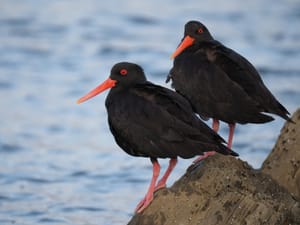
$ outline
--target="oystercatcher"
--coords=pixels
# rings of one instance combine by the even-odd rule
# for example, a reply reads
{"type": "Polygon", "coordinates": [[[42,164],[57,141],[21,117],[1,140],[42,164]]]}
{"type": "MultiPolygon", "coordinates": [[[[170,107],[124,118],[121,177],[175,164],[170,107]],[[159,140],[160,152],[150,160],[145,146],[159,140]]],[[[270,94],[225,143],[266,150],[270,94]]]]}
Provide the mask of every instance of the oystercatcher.
{"type": "Polygon", "coordinates": [[[252,64],[245,58],[233,50],[228,48],[218,41],[214,39],[207,28],[201,23],[197,21],[189,21],[185,26],[184,36],[181,42],[170,58],[174,58],[173,68],[170,71],[166,81],[172,80],[172,87],[190,102],[195,112],[205,119],[212,118],[214,131],[218,132],[219,126],[219,120],[223,121],[229,124],[228,148],[231,148],[235,125],[237,123],[243,124],[250,123],[266,123],[275,119],[271,116],[264,113],[269,113],[277,115],[290,122],[289,113],[286,109],[272,94],[264,84],[258,72],[252,64]]]}
{"type": "Polygon", "coordinates": [[[144,199],[137,205],[136,212],[141,212],[149,205],[153,198],[153,193],[158,189],[164,187],[169,176],[177,162],[177,157],[186,158],[194,157],[213,150],[222,154],[235,156],[239,155],[224,145],[224,140],[196,116],[187,100],[179,94],[169,89],[153,84],[147,80],[142,68],[136,64],[125,62],[114,64],[109,78],[93,90],[78,100],[78,104],[102,92],[107,89],[111,88],[107,96],[105,103],[107,111],[109,126],[117,144],[127,153],[133,156],[144,157],[149,157],[153,165],[153,174],[148,191],[144,199]],[[165,173],[157,183],[157,181],[160,171],[160,166],[157,158],[170,158],[169,165],[165,173]]]}

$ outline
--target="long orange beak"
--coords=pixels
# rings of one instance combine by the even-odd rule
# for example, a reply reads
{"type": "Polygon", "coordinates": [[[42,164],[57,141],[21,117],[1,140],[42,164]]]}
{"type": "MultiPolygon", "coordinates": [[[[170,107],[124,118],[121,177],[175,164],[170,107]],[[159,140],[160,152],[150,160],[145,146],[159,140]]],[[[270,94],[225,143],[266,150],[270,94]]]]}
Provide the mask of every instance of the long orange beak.
{"type": "Polygon", "coordinates": [[[104,82],[88,93],[79,99],[77,101],[78,105],[79,104],[99,94],[105,90],[109,88],[110,88],[114,87],[117,81],[115,80],[113,80],[109,78],[108,79],[104,81],[104,82]]]}
{"type": "Polygon", "coordinates": [[[173,59],[178,55],[185,49],[190,46],[194,43],[195,39],[193,38],[188,35],[187,35],[181,43],[177,48],[173,54],[171,55],[171,59],[173,59]]]}

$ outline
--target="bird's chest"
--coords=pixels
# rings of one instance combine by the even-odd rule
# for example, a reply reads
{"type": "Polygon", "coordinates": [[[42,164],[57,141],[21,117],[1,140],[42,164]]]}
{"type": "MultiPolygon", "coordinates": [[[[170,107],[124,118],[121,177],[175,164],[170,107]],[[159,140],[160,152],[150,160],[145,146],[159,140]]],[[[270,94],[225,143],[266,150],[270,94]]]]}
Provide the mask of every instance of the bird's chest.
{"type": "Polygon", "coordinates": [[[122,130],[128,127],[129,127],[130,122],[134,116],[136,110],[135,103],[136,99],[134,97],[127,94],[122,94],[124,95],[117,95],[112,98],[109,99],[106,106],[108,115],[108,119],[110,127],[113,127],[115,131],[116,130],[122,130]]]}
{"type": "Polygon", "coordinates": [[[152,110],[149,110],[149,105],[144,99],[137,95],[133,93],[125,93],[121,95],[116,95],[111,99],[109,99],[109,103],[106,105],[107,109],[109,126],[112,132],[116,136],[121,136],[125,135],[128,137],[134,136],[136,132],[138,132],[141,127],[147,120],[149,115],[151,115],[152,110]]]}
{"type": "Polygon", "coordinates": [[[177,91],[187,93],[185,92],[190,92],[190,90],[198,89],[201,88],[201,83],[207,79],[206,76],[207,65],[209,62],[208,58],[203,54],[197,54],[197,55],[189,53],[189,54],[186,53],[181,56],[177,57],[174,62],[174,65],[172,69],[172,75],[171,73],[172,81],[172,85],[177,91]]]}

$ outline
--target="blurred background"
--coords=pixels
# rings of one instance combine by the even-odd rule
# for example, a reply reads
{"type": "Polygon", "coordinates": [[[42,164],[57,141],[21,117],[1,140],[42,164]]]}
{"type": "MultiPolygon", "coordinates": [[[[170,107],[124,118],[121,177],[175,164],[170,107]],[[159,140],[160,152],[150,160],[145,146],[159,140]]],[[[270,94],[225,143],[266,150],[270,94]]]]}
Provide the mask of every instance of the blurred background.
{"type": "MultiPolygon", "coordinates": [[[[106,111],[104,105],[105,93],[81,105],[76,105],[76,100],[108,77],[111,67],[118,61],[128,61],[138,63],[143,67],[149,79],[158,84],[170,87],[164,83],[167,74],[172,65],[169,56],[175,49],[183,36],[183,26],[189,19],[198,20],[207,25],[214,37],[229,47],[234,49],[250,60],[259,70],[266,85],[292,114],[300,104],[300,0],[254,0],[250,1],[230,0],[225,1],[217,0],[202,1],[188,0],[143,1],[139,0],[122,1],[112,0],[108,1],[84,0],[69,1],[65,0],[5,0],[0,0],[0,113],[1,117],[0,136],[0,224],[86,224],[117,225],[126,224],[132,215],[136,205],[146,192],[151,175],[151,164],[149,159],[131,157],[125,154],[116,144],[108,129],[106,111]]],[[[284,122],[281,118],[277,117],[275,121],[267,124],[237,126],[233,149],[240,153],[240,158],[249,162],[253,167],[258,168],[271,150],[284,122]]],[[[180,160],[169,181],[169,186],[183,174],[192,160],[180,160]]],[[[227,139],[228,130],[226,125],[221,123],[221,135],[227,139]]],[[[167,165],[167,160],[161,160],[163,167],[167,165]]]]}

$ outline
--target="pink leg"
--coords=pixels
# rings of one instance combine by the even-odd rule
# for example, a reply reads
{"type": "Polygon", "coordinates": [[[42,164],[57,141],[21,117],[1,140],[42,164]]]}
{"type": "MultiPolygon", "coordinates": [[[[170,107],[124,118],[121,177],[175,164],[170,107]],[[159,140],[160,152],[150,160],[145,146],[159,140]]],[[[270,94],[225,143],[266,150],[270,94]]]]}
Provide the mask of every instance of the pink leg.
{"type": "Polygon", "coordinates": [[[167,169],[165,173],[161,179],[159,181],[155,187],[155,191],[159,190],[160,189],[166,187],[166,183],[169,176],[173,170],[176,165],[178,160],[176,159],[178,158],[173,158],[171,159],[170,159],[168,168],[167,169]]]}
{"type": "MultiPolygon", "coordinates": [[[[215,151],[210,151],[208,152],[204,152],[204,154],[200,156],[195,160],[194,159],[193,163],[197,163],[206,158],[215,154],[215,151]]],[[[213,130],[217,133],[219,129],[219,120],[218,120],[214,118],[213,117],[213,122],[212,126],[213,130]]]]}
{"type": "Polygon", "coordinates": [[[207,151],[209,152],[204,152],[204,154],[195,159],[193,162],[195,164],[201,161],[201,160],[205,160],[204,159],[215,154],[215,151],[207,151]]]}
{"type": "Polygon", "coordinates": [[[217,133],[219,129],[219,120],[215,119],[213,119],[213,123],[212,126],[213,130],[217,133]]]}
{"type": "Polygon", "coordinates": [[[160,171],[160,166],[157,160],[158,159],[151,158],[151,161],[153,165],[153,173],[150,185],[144,199],[141,200],[137,206],[135,210],[138,213],[142,212],[151,202],[153,199],[153,194],[156,182],[158,178],[160,171]]]}
{"type": "Polygon", "coordinates": [[[235,126],[235,123],[231,124],[229,124],[229,134],[227,147],[231,149],[232,145],[233,138],[235,126]]]}

